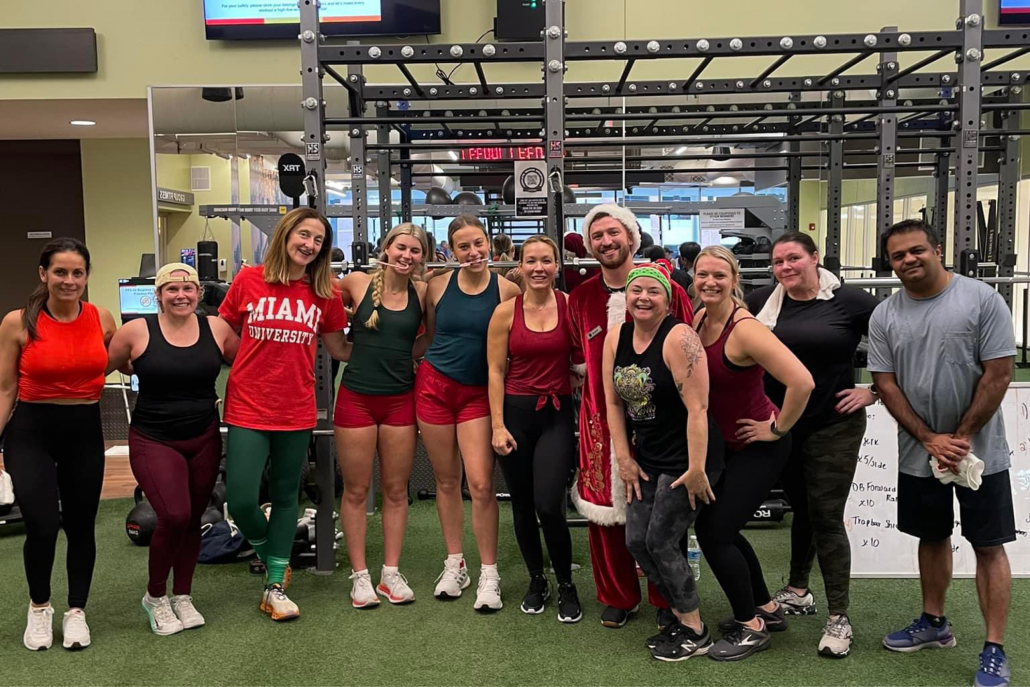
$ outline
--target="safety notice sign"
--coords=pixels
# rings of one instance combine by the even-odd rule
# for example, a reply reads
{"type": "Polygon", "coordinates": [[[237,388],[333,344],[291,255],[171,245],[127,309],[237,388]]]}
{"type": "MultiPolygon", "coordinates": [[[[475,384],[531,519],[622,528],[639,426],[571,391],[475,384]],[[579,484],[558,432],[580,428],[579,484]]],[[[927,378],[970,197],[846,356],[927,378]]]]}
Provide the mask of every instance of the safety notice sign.
{"type": "Polygon", "coordinates": [[[516,216],[521,217],[546,217],[547,206],[546,161],[515,161],[515,182],[516,216]]]}
{"type": "Polygon", "coordinates": [[[701,231],[710,230],[722,230],[743,229],[745,225],[745,211],[742,209],[703,209],[699,212],[700,224],[701,231]]]}

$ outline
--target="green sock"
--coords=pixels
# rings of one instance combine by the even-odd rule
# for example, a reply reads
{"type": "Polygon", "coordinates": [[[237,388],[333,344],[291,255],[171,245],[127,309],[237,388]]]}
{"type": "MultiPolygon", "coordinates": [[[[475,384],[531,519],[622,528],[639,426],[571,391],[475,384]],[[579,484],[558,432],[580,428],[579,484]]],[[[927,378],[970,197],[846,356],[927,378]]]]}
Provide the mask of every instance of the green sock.
{"type": "Polygon", "coordinates": [[[279,558],[272,556],[266,561],[267,575],[267,585],[278,584],[283,584],[285,576],[285,571],[289,563],[289,559],[279,558]]]}

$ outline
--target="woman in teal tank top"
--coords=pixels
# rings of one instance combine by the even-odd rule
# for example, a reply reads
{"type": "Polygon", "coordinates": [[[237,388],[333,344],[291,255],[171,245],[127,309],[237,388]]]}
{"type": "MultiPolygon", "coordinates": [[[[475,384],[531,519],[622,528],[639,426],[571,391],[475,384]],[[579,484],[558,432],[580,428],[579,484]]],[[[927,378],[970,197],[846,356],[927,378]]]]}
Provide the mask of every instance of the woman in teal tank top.
{"type": "Polygon", "coordinates": [[[490,241],[484,226],[474,217],[462,214],[449,225],[448,240],[460,269],[431,279],[425,303],[427,335],[432,341],[424,361],[419,368],[416,381],[416,413],[421,434],[434,470],[437,507],[448,555],[433,595],[439,598],[456,598],[471,583],[462,554],[464,515],[461,491],[462,459],[472,501],[472,521],[482,567],[474,609],[494,612],[502,607],[496,562],[497,552],[498,509],[493,481],[494,461],[488,392],[488,371],[486,345],[488,325],[498,303],[517,297],[519,287],[489,271],[490,241]]]}
{"type": "Polygon", "coordinates": [[[423,320],[423,305],[428,285],[414,280],[424,269],[427,246],[424,230],[407,222],[392,229],[385,238],[374,273],[355,271],[338,282],[345,305],[356,306],[352,326],[352,351],[337,394],[334,424],[337,456],[344,483],[340,514],[352,571],[352,605],[357,609],[379,605],[379,594],[395,605],[414,601],[413,592],[398,568],[408,515],[408,482],[412,467],[417,436],[414,412],[414,374],[413,351],[423,320]],[[383,504],[384,563],[378,585],[374,588],[365,558],[366,528],[366,503],[373,476],[373,460],[378,448],[383,504]]]}

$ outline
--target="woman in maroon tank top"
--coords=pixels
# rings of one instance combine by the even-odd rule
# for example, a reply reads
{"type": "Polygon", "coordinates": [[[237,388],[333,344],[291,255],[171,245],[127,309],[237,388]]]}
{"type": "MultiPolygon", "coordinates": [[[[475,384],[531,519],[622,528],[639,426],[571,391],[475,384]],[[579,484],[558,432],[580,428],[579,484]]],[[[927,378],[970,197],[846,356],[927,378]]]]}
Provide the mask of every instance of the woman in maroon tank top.
{"type": "Polygon", "coordinates": [[[695,528],[701,548],[733,608],[734,618],[719,624],[725,635],[709,651],[710,658],[727,661],[743,659],[770,646],[770,633],[786,629],[783,612],[771,596],[763,578],[761,566],[751,546],[740,532],[779,477],[790,455],[790,429],[803,412],[815,383],[806,368],[766,327],[749,315],[741,297],[739,269],[732,253],[719,245],[703,249],[695,262],[694,290],[705,307],[695,315],[698,331],[707,356],[710,382],[709,412],[719,427],[726,445],[725,470],[714,488],[715,502],[701,511],[695,528]],[[766,371],[787,388],[783,408],[778,410],[765,395],[763,378],[766,371]]]}
{"type": "Polygon", "coordinates": [[[532,236],[523,243],[519,266],[527,291],[497,306],[491,319],[488,334],[489,389],[493,444],[511,496],[515,533],[530,576],[529,588],[520,607],[527,614],[541,614],[551,591],[543,568],[543,557],[537,525],[538,518],[559,586],[558,619],[571,624],[582,618],[578,595],[571,579],[571,540],[565,518],[565,494],[576,456],[570,378],[571,343],[566,295],[553,288],[559,260],[558,246],[547,236],[532,236]]]}

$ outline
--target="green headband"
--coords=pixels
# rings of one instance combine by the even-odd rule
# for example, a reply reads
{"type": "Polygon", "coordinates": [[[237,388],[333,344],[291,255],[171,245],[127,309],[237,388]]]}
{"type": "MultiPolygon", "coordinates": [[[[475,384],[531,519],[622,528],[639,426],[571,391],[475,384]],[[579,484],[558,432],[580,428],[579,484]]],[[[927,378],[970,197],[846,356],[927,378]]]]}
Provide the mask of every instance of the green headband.
{"type": "Polygon", "coordinates": [[[671,302],[671,295],[672,289],[668,278],[662,270],[652,264],[647,264],[634,268],[628,275],[626,284],[628,288],[632,281],[640,277],[650,277],[660,282],[666,290],[667,297],[671,302]]]}

